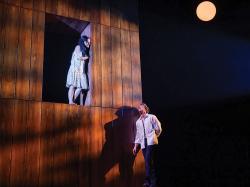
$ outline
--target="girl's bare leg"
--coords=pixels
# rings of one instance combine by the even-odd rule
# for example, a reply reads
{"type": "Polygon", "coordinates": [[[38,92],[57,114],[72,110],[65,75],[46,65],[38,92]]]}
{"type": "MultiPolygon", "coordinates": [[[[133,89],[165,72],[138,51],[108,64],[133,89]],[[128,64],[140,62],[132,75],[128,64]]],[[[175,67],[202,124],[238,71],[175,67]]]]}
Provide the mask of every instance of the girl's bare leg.
{"type": "Polygon", "coordinates": [[[75,90],[73,86],[71,86],[69,87],[68,96],[69,104],[75,104],[73,101],[74,94],[75,90]]]}
{"type": "Polygon", "coordinates": [[[75,91],[74,95],[74,99],[75,101],[78,97],[82,89],[81,88],[77,88],[75,91]]]}

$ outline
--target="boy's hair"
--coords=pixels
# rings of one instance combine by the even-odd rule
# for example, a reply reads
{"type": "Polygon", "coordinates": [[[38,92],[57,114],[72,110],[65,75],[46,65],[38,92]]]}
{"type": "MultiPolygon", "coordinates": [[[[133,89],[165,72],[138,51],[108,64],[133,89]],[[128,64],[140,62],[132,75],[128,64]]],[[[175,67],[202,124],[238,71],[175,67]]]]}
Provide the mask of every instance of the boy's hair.
{"type": "Polygon", "coordinates": [[[139,105],[142,105],[145,109],[148,114],[150,110],[149,107],[145,104],[147,103],[142,103],[139,105]]]}

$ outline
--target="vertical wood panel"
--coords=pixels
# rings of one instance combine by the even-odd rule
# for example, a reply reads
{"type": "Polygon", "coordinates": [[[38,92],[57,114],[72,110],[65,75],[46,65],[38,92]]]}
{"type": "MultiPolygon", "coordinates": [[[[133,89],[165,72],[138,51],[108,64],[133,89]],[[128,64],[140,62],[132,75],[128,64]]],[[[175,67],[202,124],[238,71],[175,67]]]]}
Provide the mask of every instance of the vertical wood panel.
{"type": "Polygon", "coordinates": [[[132,83],[131,76],[132,78],[131,69],[131,64],[130,45],[130,38],[129,31],[125,30],[121,30],[121,40],[122,58],[122,71],[123,95],[123,105],[132,106],[132,83]]]}
{"type": "Polygon", "coordinates": [[[62,107],[62,104],[55,104],[54,114],[54,125],[53,123],[54,134],[53,138],[54,142],[53,146],[50,151],[54,150],[53,161],[53,170],[51,171],[53,174],[53,184],[56,186],[63,186],[63,185],[65,182],[67,175],[66,177],[65,171],[63,166],[65,166],[66,162],[66,152],[64,148],[66,144],[66,132],[63,132],[63,130],[60,134],[60,129],[65,126],[67,115],[65,117],[65,114],[62,107]]]}
{"type": "MultiPolygon", "coordinates": [[[[5,45],[4,43],[5,33],[6,18],[7,14],[6,16],[5,6],[1,3],[0,4],[0,90],[2,90],[2,80],[3,74],[2,76],[4,69],[3,70],[4,66],[5,45]]],[[[2,91],[0,91],[0,98],[2,95],[2,91]]]]}
{"type": "Polygon", "coordinates": [[[46,10],[47,13],[56,14],[57,12],[57,0],[46,0],[45,6],[46,10]]]}
{"type": "Polygon", "coordinates": [[[5,30],[5,37],[4,44],[5,42],[4,58],[2,66],[3,70],[2,75],[2,88],[1,92],[2,92],[1,96],[6,98],[11,98],[15,96],[15,91],[16,71],[17,58],[18,50],[17,52],[18,44],[18,40],[19,26],[18,22],[19,14],[19,8],[12,6],[5,6],[5,11],[7,11],[5,30]]]}
{"type": "Polygon", "coordinates": [[[110,0],[100,0],[100,23],[107,26],[110,26],[110,0]]]}
{"type": "Polygon", "coordinates": [[[141,78],[141,74],[140,55],[140,48],[139,37],[139,33],[137,32],[130,32],[131,42],[131,51],[132,69],[132,73],[133,99],[133,106],[138,106],[142,101],[142,97],[141,78]]]}
{"type": "Polygon", "coordinates": [[[69,1],[71,0],[57,0],[57,14],[63,16],[68,17],[69,15],[69,1]]]}
{"type": "Polygon", "coordinates": [[[12,134],[11,134],[13,126],[14,121],[13,116],[14,112],[15,102],[11,100],[0,100],[0,106],[1,104],[0,111],[0,119],[1,117],[0,124],[0,153],[1,151],[0,158],[0,184],[7,187],[10,186],[10,177],[11,169],[12,149],[12,134]]]}
{"type": "Polygon", "coordinates": [[[54,116],[53,114],[55,109],[54,104],[50,103],[42,103],[42,117],[41,130],[42,134],[40,142],[40,146],[41,151],[40,160],[39,182],[39,186],[43,187],[46,186],[53,186],[53,182],[54,160],[54,150],[52,149],[54,146],[53,138],[54,134],[53,126],[54,124],[54,116]]]}
{"type": "Polygon", "coordinates": [[[21,7],[28,8],[28,9],[32,9],[33,7],[33,0],[21,0],[21,7]]]}
{"type": "Polygon", "coordinates": [[[89,94],[91,94],[91,100],[92,106],[101,106],[102,100],[101,102],[102,96],[102,92],[101,94],[102,88],[102,74],[101,51],[101,29],[99,24],[93,24],[91,25],[92,31],[92,48],[93,54],[91,68],[90,67],[91,75],[91,82],[90,89],[91,89],[89,94]]]}
{"type": "Polygon", "coordinates": [[[79,0],[70,0],[68,4],[69,10],[69,17],[75,18],[76,19],[80,19],[81,3],[79,0]]]}
{"type": "Polygon", "coordinates": [[[5,0],[5,2],[13,5],[20,6],[21,0],[5,0]]]}
{"type": "Polygon", "coordinates": [[[91,109],[87,107],[79,107],[80,120],[80,124],[78,132],[79,142],[79,165],[78,172],[79,170],[78,178],[79,176],[78,182],[79,180],[79,186],[90,186],[90,151],[92,139],[89,135],[89,132],[91,132],[91,119],[90,121],[91,113],[91,109]]]}
{"type": "Polygon", "coordinates": [[[39,186],[39,168],[40,148],[41,120],[41,103],[29,101],[28,105],[28,109],[27,130],[27,146],[26,150],[27,152],[26,156],[27,162],[26,161],[27,167],[26,165],[27,170],[25,174],[26,182],[27,186],[39,186]]]}
{"type": "Polygon", "coordinates": [[[88,1],[92,1],[90,0],[81,0],[80,3],[80,19],[82,20],[89,21],[90,19],[90,14],[91,16],[90,11],[90,5],[88,5],[88,1]]]}
{"type": "Polygon", "coordinates": [[[34,10],[45,11],[45,0],[33,0],[33,8],[34,10]]]}
{"type": "Polygon", "coordinates": [[[78,159],[79,153],[79,149],[77,137],[77,130],[80,125],[79,115],[78,110],[78,106],[70,105],[68,112],[68,116],[67,120],[68,124],[65,125],[67,125],[67,129],[66,148],[66,165],[67,177],[66,186],[78,186],[79,181],[78,180],[78,175],[79,157],[78,159]]]}
{"type": "Polygon", "coordinates": [[[30,70],[30,66],[31,46],[31,41],[32,21],[32,11],[25,9],[21,8],[20,15],[20,23],[19,40],[18,51],[17,70],[16,91],[16,98],[23,99],[29,99],[29,86],[30,70]]]}
{"type": "Polygon", "coordinates": [[[43,64],[44,38],[44,34],[45,14],[41,12],[39,12],[33,11],[33,21],[32,42],[32,51],[31,55],[30,76],[30,99],[35,100],[41,101],[42,97],[42,93],[43,69],[43,64]]]}
{"type": "Polygon", "coordinates": [[[121,26],[121,12],[119,8],[119,1],[111,1],[110,10],[110,25],[113,27],[120,28],[121,26]]]}
{"type": "Polygon", "coordinates": [[[94,108],[91,108],[90,118],[91,122],[91,129],[89,134],[91,138],[91,142],[90,155],[91,159],[90,176],[90,182],[92,185],[93,186],[99,186],[100,180],[96,180],[98,176],[99,170],[98,171],[99,167],[97,160],[101,152],[103,144],[103,128],[101,124],[101,108],[97,107],[92,107],[94,108]]]}
{"type": "Polygon", "coordinates": [[[112,77],[111,72],[112,68],[111,57],[111,42],[110,31],[110,27],[109,27],[102,25],[101,26],[101,53],[102,71],[102,106],[107,107],[111,107],[112,105],[112,77]]]}
{"type": "Polygon", "coordinates": [[[112,50],[111,52],[112,56],[112,86],[113,94],[112,92],[113,98],[113,106],[116,107],[121,107],[123,103],[122,102],[122,73],[121,54],[121,37],[120,39],[121,34],[120,29],[111,28],[111,32],[112,50]]]}
{"type": "Polygon", "coordinates": [[[90,12],[90,21],[96,23],[100,23],[100,0],[86,0],[87,5],[88,3],[87,7],[88,5],[90,12]]]}
{"type": "Polygon", "coordinates": [[[104,132],[103,142],[104,146],[103,146],[101,155],[99,156],[100,158],[99,162],[100,162],[99,166],[105,178],[105,185],[107,186],[114,187],[119,186],[118,183],[119,170],[118,166],[117,153],[120,150],[115,150],[115,144],[116,144],[114,136],[116,135],[116,133],[114,129],[117,128],[114,126],[115,124],[113,120],[117,118],[115,114],[115,109],[109,108],[102,108],[102,127],[104,132]]]}
{"type": "Polygon", "coordinates": [[[11,186],[15,186],[19,185],[22,186],[26,186],[25,173],[26,175],[27,169],[27,156],[26,152],[27,136],[27,122],[28,106],[28,102],[23,101],[19,100],[16,100],[15,103],[14,119],[14,123],[12,131],[13,140],[12,151],[11,172],[10,182],[11,186]]]}

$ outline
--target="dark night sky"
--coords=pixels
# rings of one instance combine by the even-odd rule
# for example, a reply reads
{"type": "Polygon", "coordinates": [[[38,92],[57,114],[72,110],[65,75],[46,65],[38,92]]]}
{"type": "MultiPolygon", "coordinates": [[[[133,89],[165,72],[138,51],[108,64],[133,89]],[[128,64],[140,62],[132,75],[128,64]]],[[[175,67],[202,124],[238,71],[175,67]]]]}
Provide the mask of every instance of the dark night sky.
{"type": "Polygon", "coordinates": [[[162,123],[163,132],[159,139],[158,166],[159,181],[162,187],[169,186],[173,187],[180,186],[249,186],[249,156],[250,144],[249,138],[250,78],[250,0],[213,0],[217,8],[217,15],[211,22],[205,23],[198,20],[195,14],[195,10],[199,0],[140,0],[140,33],[142,76],[143,100],[149,105],[152,113],[156,114],[162,123]]]}
{"type": "Polygon", "coordinates": [[[142,74],[143,97],[144,101],[154,108],[176,107],[196,104],[200,104],[212,101],[222,100],[228,98],[250,95],[250,26],[249,22],[250,14],[250,1],[243,1],[219,0],[213,1],[217,7],[217,14],[214,20],[210,22],[203,22],[199,21],[195,14],[196,7],[200,1],[196,0],[157,0],[155,1],[141,0],[139,6],[140,12],[140,30],[141,52],[142,74]]]}

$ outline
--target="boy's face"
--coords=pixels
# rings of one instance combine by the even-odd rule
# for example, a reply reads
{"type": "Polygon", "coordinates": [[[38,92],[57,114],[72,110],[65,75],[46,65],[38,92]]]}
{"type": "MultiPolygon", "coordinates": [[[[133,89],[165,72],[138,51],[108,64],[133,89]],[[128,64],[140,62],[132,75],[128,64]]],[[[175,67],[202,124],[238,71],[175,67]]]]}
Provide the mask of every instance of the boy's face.
{"type": "Polygon", "coordinates": [[[139,113],[141,114],[145,114],[146,112],[146,110],[144,106],[143,105],[139,105],[138,108],[139,113]]]}

